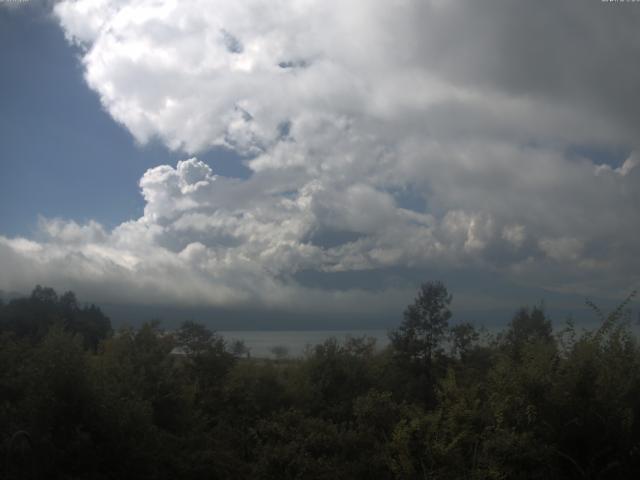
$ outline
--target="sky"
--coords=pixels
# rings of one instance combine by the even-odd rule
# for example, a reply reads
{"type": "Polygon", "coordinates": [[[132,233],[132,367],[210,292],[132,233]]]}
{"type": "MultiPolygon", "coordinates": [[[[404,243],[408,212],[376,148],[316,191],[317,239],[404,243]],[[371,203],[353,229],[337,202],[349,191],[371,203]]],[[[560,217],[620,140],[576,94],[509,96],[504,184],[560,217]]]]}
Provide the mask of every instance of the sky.
{"type": "Polygon", "coordinates": [[[285,320],[288,327],[340,327],[394,324],[423,281],[443,280],[454,295],[454,315],[477,322],[506,317],[520,305],[542,302],[559,315],[582,311],[585,297],[613,304],[640,285],[640,156],[637,133],[640,129],[640,34],[640,3],[582,0],[513,2],[505,0],[247,0],[243,1],[203,0],[0,1],[0,290],[25,293],[38,283],[76,292],[80,298],[98,303],[120,316],[135,311],[225,317],[229,327],[267,328],[285,320]]]}

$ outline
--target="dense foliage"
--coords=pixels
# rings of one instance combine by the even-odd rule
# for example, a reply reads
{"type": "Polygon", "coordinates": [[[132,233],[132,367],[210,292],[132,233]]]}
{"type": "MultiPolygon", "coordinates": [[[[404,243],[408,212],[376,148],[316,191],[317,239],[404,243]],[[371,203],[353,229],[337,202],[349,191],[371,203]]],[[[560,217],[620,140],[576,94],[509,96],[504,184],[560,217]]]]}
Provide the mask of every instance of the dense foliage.
{"type": "Polygon", "coordinates": [[[630,331],[624,304],[609,316],[595,309],[602,322],[598,330],[578,332],[570,323],[555,335],[543,308],[518,310],[506,330],[495,337],[479,334],[471,324],[449,325],[451,297],[442,283],[425,283],[385,350],[376,350],[373,340],[365,338],[331,339],[309,350],[304,358],[251,359],[242,344],[228,345],[225,340],[198,323],[186,322],[176,332],[165,332],[157,322],[112,333],[108,320],[96,306],[81,307],[71,292],[59,297],[53,290],[37,287],[30,297],[0,304],[0,448],[4,478],[125,479],[367,479],[636,478],[640,468],[640,346],[630,331]]]}

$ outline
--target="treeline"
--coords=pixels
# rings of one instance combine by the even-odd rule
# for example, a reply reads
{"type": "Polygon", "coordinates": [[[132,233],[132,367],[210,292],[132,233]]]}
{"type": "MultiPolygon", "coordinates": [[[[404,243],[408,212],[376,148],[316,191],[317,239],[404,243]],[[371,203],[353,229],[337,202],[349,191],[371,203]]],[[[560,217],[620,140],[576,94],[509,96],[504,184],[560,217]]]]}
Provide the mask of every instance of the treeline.
{"type": "Polygon", "coordinates": [[[59,296],[53,290],[37,287],[30,297],[0,304],[0,451],[4,478],[93,479],[522,479],[546,478],[605,479],[637,478],[640,468],[640,348],[628,325],[627,301],[607,316],[593,306],[602,323],[597,330],[580,332],[569,323],[564,330],[555,333],[543,308],[520,309],[502,334],[482,339],[472,324],[451,324],[450,295],[440,282],[424,283],[397,329],[390,333],[390,345],[380,352],[369,338],[331,339],[311,349],[303,359],[247,359],[241,344],[228,345],[225,340],[198,323],[186,322],[175,332],[165,332],[157,322],[112,332],[109,321],[96,306],[80,306],[72,292],[59,296]]]}

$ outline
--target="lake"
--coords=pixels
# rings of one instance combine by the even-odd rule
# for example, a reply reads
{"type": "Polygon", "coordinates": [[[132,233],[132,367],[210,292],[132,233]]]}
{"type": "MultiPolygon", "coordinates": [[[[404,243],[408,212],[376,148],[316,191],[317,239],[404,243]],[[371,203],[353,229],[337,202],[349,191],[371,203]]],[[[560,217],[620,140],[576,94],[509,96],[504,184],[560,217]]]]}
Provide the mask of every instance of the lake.
{"type": "Polygon", "coordinates": [[[271,348],[281,346],[286,348],[290,357],[297,357],[302,356],[307,346],[320,344],[329,338],[334,337],[342,342],[347,336],[356,337],[368,336],[376,339],[376,346],[383,349],[388,343],[387,330],[383,329],[376,330],[334,330],[312,331],[218,331],[229,343],[235,340],[242,340],[249,349],[252,357],[267,358],[273,358],[271,348]]]}
{"type": "MultiPolygon", "coordinates": [[[[308,345],[314,346],[323,342],[332,336],[343,342],[347,336],[356,337],[368,336],[376,339],[376,345],[380,350],[389,344],[388,329],[366,329],[364,330],[319,330],[299,331],[291,330],[275,331],[267,330],[227,331],[221,330],[217,332],[225,338],[229,343],[235,340],[242,340],[249,349],[252,357],[265,358],[274,358],[271,348],[281,346],[287,348],[289,357],[299,357],[303,355],[305,350],[308,345]]],[[[481,341],[487,333],[490,338],[503,330],[506,325],[493,325],[488,328],[475,325],[480,331],[484,330],[484,334],[481,334],[481,341]]],[[[585,329],[593,331],[599,327],[599,323],[592,321],[576,324],[576,331],[579,336],[585,329]]],[[[640,338],[640,313],[637,322],[632,322],[630,326],[632,332],[640,338]]],[[[567,325],[563,322],[558,322],[554,327],[554,333],[558,333],[567,325]]]]}

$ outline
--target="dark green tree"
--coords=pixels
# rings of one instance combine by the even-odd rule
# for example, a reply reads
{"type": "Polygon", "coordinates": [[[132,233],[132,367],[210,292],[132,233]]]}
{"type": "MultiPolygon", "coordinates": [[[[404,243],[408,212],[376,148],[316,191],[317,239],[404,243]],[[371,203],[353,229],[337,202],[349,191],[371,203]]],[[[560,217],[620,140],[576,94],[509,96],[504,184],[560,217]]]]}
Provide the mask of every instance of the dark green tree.
{"type": "Polygon", "coordinates": [[[554,339],[552,333],[552,325],[542,306],[530,308],[521,308],[516,313],[509,324],[505,333],[500,336],[501,343],[505,349],[509,352],[512,357],[517,359],[522,353],[523,349],[529,345],[538,343],[549,345],[554,344],[554,339]]]}
{"type": "Polygon", "coordinates": [[[111,322],[96,305],[80,307],[74,293],[67,292],[60,296],[51,288],[37,285],[29,297],[19,298],[13,300],[3,307],[0,316],[0,331],[8,331],[20,338],[24,338],[32,342],[37,343],[45,337],[49,329],[54,325],[61,325],[65,331],[74,334],[80,334],[83,339],[84,347],[95,350],[100,342],[112,334],[111,322]]]}
{"type": "Polygon", "coordinates": [[[450,328],[450,336],[451,348],[453,355],[460,357],[462,359],[468,355],[479,339],[479,334],[473,325],[467,322],[461,323],[450,328]]]}
{"type": "Polygon", "coordinates": [[[227,350],[224,338],[216,334],[203,325],[192,321],[185,321],[175,334],[177,345],[184,355],[184,367],[189,379],[194,384],[196,393],[196,400],[204,409],[210,413],[216,410],[222,396],[223,379],[237,361],[236,357],[227,350]]]}
{"type": "Polygon", "coordinates": [[[443,343],[447,334],[449,320],[452,314],[449,308],[452,298],[443,283],[438,281],[422,283],[413,304],[409,305],[404,312],[404,319],[399,328],[389,333],[395,360],[402,375],[410,375],[402,381],[402,395],[433,407],[436,398],[436,376],[444,369],[436,367],[442,366],[440,361],[443,357],[443,343]]]}
{"type": "Polygon", "coordinates": [[[436,355],[442,352],[442,343],[445,338],[448,327],[448,322],[452,315],[449,306],[452,300],[452,296],[441,281],[423,283],[413,304],[409,305],[404,313],[404,319],[399,328],[390,333],[390,340],[397,354],[412,363],[419,364],[425,367],[430,367],[436,355]]]}
{"type": "Polygon", "coordinates": [[[346,340],[343,345],[335,337],[331,337],[321,344],[315,346],[305,365],[306,377],[311,389],[312,394],[309,402],[310,410],[314,413],[323,414],[332,418],[343,420],[351,414],[352,400],[370,389],[373,381],[372,374],[369,367],[374,345],[365,338],[359,339],[352,338],[346,340]],[[369,350],[364,346],[370,345],[369,350]]]}

